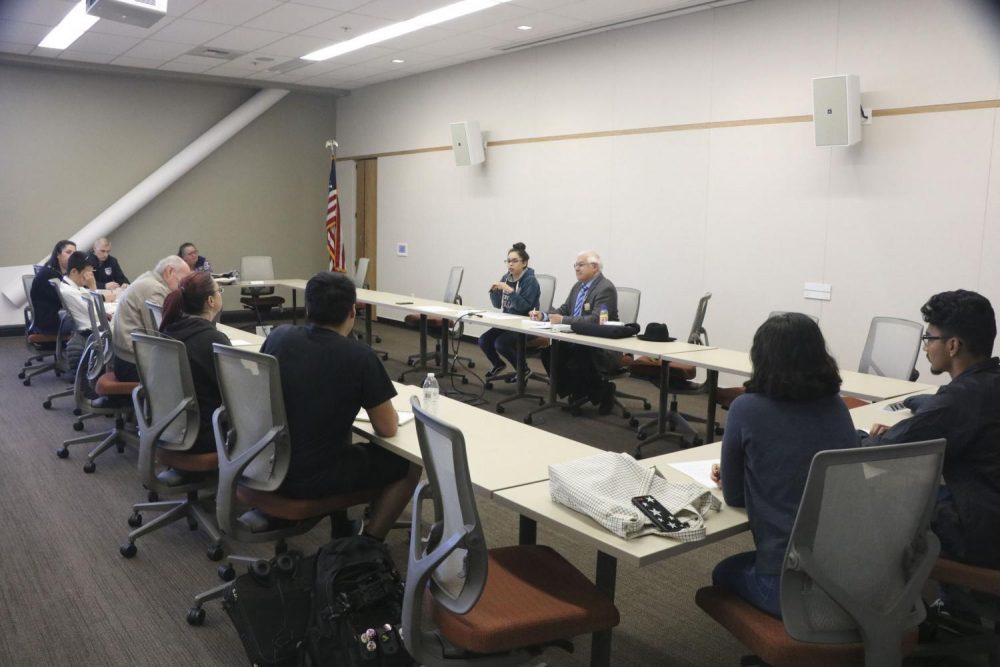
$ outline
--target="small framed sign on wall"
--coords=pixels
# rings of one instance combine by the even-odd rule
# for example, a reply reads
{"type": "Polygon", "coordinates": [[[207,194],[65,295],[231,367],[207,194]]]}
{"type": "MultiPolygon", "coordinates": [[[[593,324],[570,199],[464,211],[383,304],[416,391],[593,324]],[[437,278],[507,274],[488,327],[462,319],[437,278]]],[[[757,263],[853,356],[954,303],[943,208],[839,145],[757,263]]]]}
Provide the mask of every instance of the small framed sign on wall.
{"type": "Polygon", "coordinates": [[[402,242],[396,244],[396,254],[400,257],[404,257],[408,256],[408,243],[402,242]]]}

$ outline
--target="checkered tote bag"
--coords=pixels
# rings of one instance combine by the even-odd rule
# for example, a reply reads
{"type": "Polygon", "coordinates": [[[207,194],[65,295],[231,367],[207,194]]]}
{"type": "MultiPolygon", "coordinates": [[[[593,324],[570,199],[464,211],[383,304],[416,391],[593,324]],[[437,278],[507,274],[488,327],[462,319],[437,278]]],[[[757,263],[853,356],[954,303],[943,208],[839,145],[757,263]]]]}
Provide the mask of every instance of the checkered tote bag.
{"type": "Polygon", "coordinates": [[[705,537],[704,516],[710,510],[719,511],[722,503],[709,490],[693,481],[686,483],[669,482],[654,469],[644,466],[634,458],[624,453],[605,452],[597,455],[549,466],[551,498],[555,501],[587,515],[612,532],[627,539],[649,534],[671,537],[686,542],[701,540],[705,537]],[[651,494],[667,509],[681,520],[688,522],[688,527],[676,532],[667,533],[659,530],[632,504],[631,498],[651,494]]]}

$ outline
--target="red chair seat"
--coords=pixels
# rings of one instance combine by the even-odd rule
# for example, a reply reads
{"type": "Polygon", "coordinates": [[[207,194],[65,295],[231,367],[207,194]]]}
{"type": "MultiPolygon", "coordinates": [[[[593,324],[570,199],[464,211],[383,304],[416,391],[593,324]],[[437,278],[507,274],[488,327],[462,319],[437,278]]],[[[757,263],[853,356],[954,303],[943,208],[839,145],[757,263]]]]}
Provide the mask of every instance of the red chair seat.
{"type": "Polygon", "coordinates": [[[139,382],[130,382],[118,381],[114,372],[110,370],[102,374],[98,380],[94,389],[97,394],[103,396],[130,395],[134,389],[138,386],[139,382]]]}
{"type": "MultiPolygon", "coordinates": [[[[810,667],[864,667],[864,645],[860,643],[842,644],[824,644],[800,642],[788,636],[783,621],[753,607],[741,598],[722,588],[714,586],[698,589],[695,599],[696,604],[751,651],[767,663],[776,667],[806,665],[810,667]]],[[[904,639],[904,655],[910,654],[917,639],[917,631],[915,627],[904,639]]]]}
{"type": "Polygon", "coordinates": [[[32,333],[27,336],[28,341],[32,346],[53,345],[59,340],[59,335],[38,333],[32,333]]]}
{"type": "MultiPolygon", "coordinates": [[[[647,356],[640,356],[631,360],[631,362],[627,361],[631,355],[625,355],[626,363],[632,376],[653,381],[659,379],[661,361],[647,356]]],[[[685,382],[695,380],[697,370],[695,366],[681,363],[671,362],[669,370],[669,382],[685,382]]]]}
{"type": "Polygon", "coordinates": [[[191,453],[158,448],[156,452],[156,459],[158,463],[180,471],[191,472],[210,472],[218,469],[218,456],[216,452],[202,453],[191,453]]]}
{"type": "MultiPolygon", "coordinates": [[[[421,316],[418,314],[409,314],[404,317],[404,325],[411,328],[419,328],[421,316]]],[[[443,319],[438,317],[429,317],[427,319],[427,325],[429,330],[439,330],[443,323],[443,319]]]]}
{"type": "Polygon", "coordinates": [[[842,399],[848,409],[852,409],[870,404],[870,402],[864,400],[849,396],[842,396],[842,399]]]}
{"type": "Polygon", "coordinates": [[[555,551],[548,547],[531,545],[490,549],[485,588],[476,605],[465,615],[454,614],[434,604],[434,617],[443,636],[454,645],[469,651],[491,653],[532,646],[613,627],[620,622],[619,613],[611,600],[596,589],[586,577],[555,551]]]}
{"type": "Polygon", "coordinates": [[[716,403],[721,407],[728,410],[732,402],[738,397],[745,393],[745,388],[741,386],[739,387],[732,387],[718,388],[716,392],[716,403]]]}
{"type": "Polygon", "coordinates": [[[372,501],[382,489],[372,489],[346,494],[313,499],[294,499],[272,492],[260,491],[241,485],[237,487],[237,497],[240,501],[257,509],[269,516],[294,521],[299,521],[327,515],[360,504],[372,501]]]}

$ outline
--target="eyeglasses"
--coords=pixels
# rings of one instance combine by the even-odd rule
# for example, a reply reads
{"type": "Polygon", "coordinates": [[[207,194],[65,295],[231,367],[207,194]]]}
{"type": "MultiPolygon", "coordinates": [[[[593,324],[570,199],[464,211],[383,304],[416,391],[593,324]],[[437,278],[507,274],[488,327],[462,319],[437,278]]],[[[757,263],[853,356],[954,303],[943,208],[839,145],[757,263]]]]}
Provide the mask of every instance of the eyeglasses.
{"type": "Polygon", "coordinates": [[[509,258],[505,260],[504,261],[505,264],[516,264],[524,261],[519,258],[509,258]]]}
{"type": "Polygon", "coordinates": [[[920,337],[920,339],[925,346],[927,344],[931,341],[936,340],[942,340],[948,337],[937,335],[939,336],[925,334],[920,337]]]}
{"type": "Polygon", "coordinates": [[[592,262],[577,262],[573,264],[573,269],[578,269],[588,265],[596,265],[596,263],[592,262]]]}
{"type": "Polygon", "coordinates": [[[224,292],[224,288],[222,287],[218,287],[216,291],[217,294],[222,295],[224,292]]]}

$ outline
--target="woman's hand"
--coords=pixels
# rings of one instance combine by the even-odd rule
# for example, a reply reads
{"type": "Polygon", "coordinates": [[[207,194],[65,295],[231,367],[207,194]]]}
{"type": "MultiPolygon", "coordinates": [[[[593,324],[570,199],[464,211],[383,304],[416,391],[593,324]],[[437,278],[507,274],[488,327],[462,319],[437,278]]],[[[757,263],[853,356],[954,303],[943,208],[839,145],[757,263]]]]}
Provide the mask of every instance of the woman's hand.
{"type": "Polygon", "coordinates": [[[721,488],[721,475],[720,464],[712,464],[710,475],[711,479],[721,488]]]}

